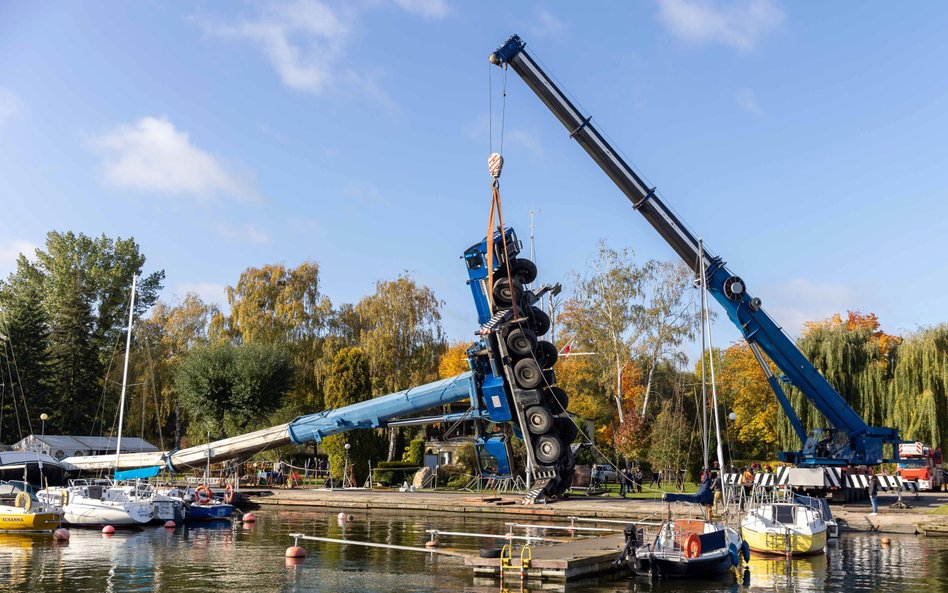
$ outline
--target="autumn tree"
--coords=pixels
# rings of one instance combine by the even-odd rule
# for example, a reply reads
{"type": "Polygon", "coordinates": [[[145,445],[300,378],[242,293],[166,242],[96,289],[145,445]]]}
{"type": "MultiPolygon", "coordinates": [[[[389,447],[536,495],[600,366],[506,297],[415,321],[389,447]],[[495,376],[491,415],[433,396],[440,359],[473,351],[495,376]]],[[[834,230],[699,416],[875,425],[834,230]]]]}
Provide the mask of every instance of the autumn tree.
{"type": "MultiPolygon", "coordinates": [[[[368,358],[362,350],[357,348],[344,348],[334,356],[331,375],[326,385],[325,396],[327,409],[335,409],[372,399],[372,383],[368,358]]],[[[357,484],[362,484],[368,475],[368,462],[379,458],[384,452],[384,442],[375,429],[360,429],[325,437],[321,443],[329,458],[332,478],[342,479],[346,455],[345,445],[349,443],[349,462],[353,468],[357,484]]]]}
{"type": "Polygon", "coordinates": [[[650,262],[639,265],[628,250],[617,251],[600,242],[597,255],[588,263],[588,273],[575,275],[573,296],[565,305],[559,321],[575,347],[599,354],[594,357],[603,387],[612,395],[620,424],[624,419],[624,407],[619,395],[619,380],[623,367],[629,359],[633,348],[647,332],[645,316],[645,289],[655,264],[650,262]]]}
{"type": "Polygon", "coordinates": [[[661,405],[661,410],[656,417],[652,427],[650,445],[648,451],[648,460],[653,469],[677,469],[686,467],[690,432],[690,426],[680,404],[672,399],[664,399],[661,405]]]}
{"type": "Polygon", "coordinates": [[[888,393],[893,401],[892,425],[901,429],[903,438],[920,440],[933,446],[948,447],[948,323],[920,329],[906,336],[898,348],[897,361],[888,393]]]}
{"type": "Polygon", "coordinates": [[[442,379],[454,377],[470,370],[467,354],[467,350],[471,347],[471,342],[457,342],[447,347],[440,357],[438,368],[438,377],[442,379]]]}
{"type": "MultiPolygon", "coordinates": [[[[374,394],[378,395],[395,392],[437,379],[439,359],[445,347],[441,323],[440,302],[430,288],[419,285],[408,276],[400,276],[395,280],[377,282],[375,293],[360,300],[353,310],[357,318],[359,343],[369,360],[374,394]]],[[[388,459],[392,460],[402,447],[398,444],[398,429],[394,428],[390,430],[388,459]]]]}
{"type": "Polygon", "coordinates": [[[296,371],[295,382],[289,398],[301,409],[322,407],[322,390],[325,374],[319,366],[320,361],[326,357],[331,361],[336,347],[342,346],[336,339],[331,341],[332,348],[327,348],[326,338],[332,334],[335,321],[331,301],[321,291],[319,264],[308,260],[293,269],[281,264],[271,264],[256,268],[248,268],[242,272],[235,286],[227,286],[227,296],[230,312],[228,316],[217,315],[211,327],[218,328],[238,344],[262,343],[283,345],[291,354],[296,371]]]}
{"type": "MultiPolygon", "coordinates": [[[[767,380],[747,342],[739,341],[722,351],[716,361],[717,388],[723,410],[734,412],[736,420],[728,426],[730,436],[735,448],[732,454],[740,458],[760,459],[773,457],[780,443],[780,430],[783,414],[767,380]]],[[[777,376],[781,373],[771,364],[771,372],[777,376]]]]}

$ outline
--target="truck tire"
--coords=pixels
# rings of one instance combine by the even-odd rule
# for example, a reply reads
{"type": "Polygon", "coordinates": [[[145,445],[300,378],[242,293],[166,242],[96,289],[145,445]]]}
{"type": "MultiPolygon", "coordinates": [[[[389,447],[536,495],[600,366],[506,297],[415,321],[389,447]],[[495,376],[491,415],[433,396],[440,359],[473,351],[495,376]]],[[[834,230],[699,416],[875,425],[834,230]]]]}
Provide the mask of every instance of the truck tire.
{"type": "Polygon", "coordinates": [[[547,409],[542,406],[530,406],[525,412],[525,418],[529,432],[536,435],[541,435],[550,431],[554,425],[553,415],[547,409]]]}
{"type": "Polygon", "coordinates": [[[536,346],[536,356],[541,368],[546,369],[552,368],[558,360],[558,352],[555,346],[551,343],[547,341],[539,341],[536,346]]]}
{"type": "Polygon", "coordinates": [[[567,410],[569,402],[569,398],[566,392],[561,388],[556,386],[552,386],[545,391],[544,393],[548,406],[554,413],[558,414],[567,410]]]}
{"type": "Polygon", "coordinates": [[[525,358],[518,361],[514,366],[514,374],[517,384],[523,389],[534,389],[538,387],[543,383],[544,377],[541,370],[533,358],[525,358]]]}
{"type": "Polygon", "coordinates": [[[548,434],[537,438],[534,445],[534,453],[538,463],[545,465],[551,465],[556,463],[562,455],[563,449],[562,443],[558,437],[548,434]]]}
{"type": "Polygon", "coordinates": [[[573,443],[579,434],[579,429],[573,420],[566,413],[556,416],[554,420],[557,426],[557,431],[563,443],[569,445],[573,443]]]}
{"type": "Polygon", "coordinates": [[[537,336],[542,336],[550,330],[551,324],[549,316],[541,309],[533,305],[530,309],[531,324],[537,336]]]}
{"type": "Polygon", "coordinates": [[[509,351],[517,357],[528,357],[532,356],[534,351],[537,347],[537,338],[535,333],[530,329],[526,327],[520,327],[509,332],[506,339],[506,343],[509,351]]]}
{"type": "Polygon", "coordinates": [[[511,275],[514,277],[519,279],[522,284],[529,284],[536,280],[538,272],[537,267],[532,261],[527,259],[517,258],[510,267],[511,275]]]}
{"type": "Polygon", "coordinates": [[[510,308],[514,302],[518,302],[522,296],[523,292],[523,287],[517,279],[514,279],[512,284],[505,275],[494,281],[492,292],[495,305],[501,309],[510,308]]]}

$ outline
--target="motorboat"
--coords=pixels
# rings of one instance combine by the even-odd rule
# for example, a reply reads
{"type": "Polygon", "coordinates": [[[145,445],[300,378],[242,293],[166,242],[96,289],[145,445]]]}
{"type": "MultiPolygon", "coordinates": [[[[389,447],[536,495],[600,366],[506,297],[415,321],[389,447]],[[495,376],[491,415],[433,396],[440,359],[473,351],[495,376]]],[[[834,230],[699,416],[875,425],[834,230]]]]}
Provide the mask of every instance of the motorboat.
{"type": "Polygon", "coordinates": [[[824,551],[827,539],[828,527],[820,503],[806,505],[806,501],[796,499],[809,497],[795,497],[789,489],[776,489],[771,492],[753,492],[747,512],[741,524],[741,535],[754,552],[788,556],[818,554],[824,551]]]}
{"type": "Polygon", "coordinates": [[[57,509],[39,500],[33,490],[27,483],[20,481],[2,481],[0,485],[0,531],[51,531],[57,529],[62,524],[62,513],[57,509]]]}
{"type": "Polygon", "coordinates": [[[179,501],[187,508],[189,521],[216,521],[230,518],[234,512],[234,506],[230,503],[233,499],[233,490],[231,486],[227,487],[223,500],[217,498],[208,486],[200,486],[194,490],[174,488],[162,491],[162,495],[167,498],[179,501]]]}

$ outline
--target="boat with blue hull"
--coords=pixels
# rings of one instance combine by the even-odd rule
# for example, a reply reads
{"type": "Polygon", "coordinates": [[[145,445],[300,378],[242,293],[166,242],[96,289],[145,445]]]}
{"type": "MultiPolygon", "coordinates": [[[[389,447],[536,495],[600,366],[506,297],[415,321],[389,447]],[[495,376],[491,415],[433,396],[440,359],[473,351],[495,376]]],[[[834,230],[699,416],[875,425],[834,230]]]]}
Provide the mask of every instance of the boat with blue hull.
{"type": "Polygon", "coordinates": [[[235,508],[231,505],[223,502],[215,501],[205,503],[199,502],[194,502],[190,504],[190,521],[216,521],[224,519],[229,519],[233,514],[235,508]]]}

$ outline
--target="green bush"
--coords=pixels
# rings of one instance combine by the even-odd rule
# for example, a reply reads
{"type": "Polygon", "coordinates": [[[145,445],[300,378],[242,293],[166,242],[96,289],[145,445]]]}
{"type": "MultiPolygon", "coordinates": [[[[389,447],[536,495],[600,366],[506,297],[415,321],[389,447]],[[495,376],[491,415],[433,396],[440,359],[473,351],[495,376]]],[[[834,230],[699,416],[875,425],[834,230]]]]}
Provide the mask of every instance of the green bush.
{"type": "Polygon", "coordinates": [[[411,441],[406,449],[406,454],[404,458],[404,461],[415,466],[422,466],[424,459],[424,455],[425,443],[424,439],[415,439],[411,441]]]}
{"type": "Polygon", "coordinates": [[[407,461],[380,461],[377,466],[378,471],[375,472],[374,480],[380,483],[388,486],[399,485],[406,481],[410,482],[415,474],[420,468],[419,464],[413,464],[407,461]]]}

